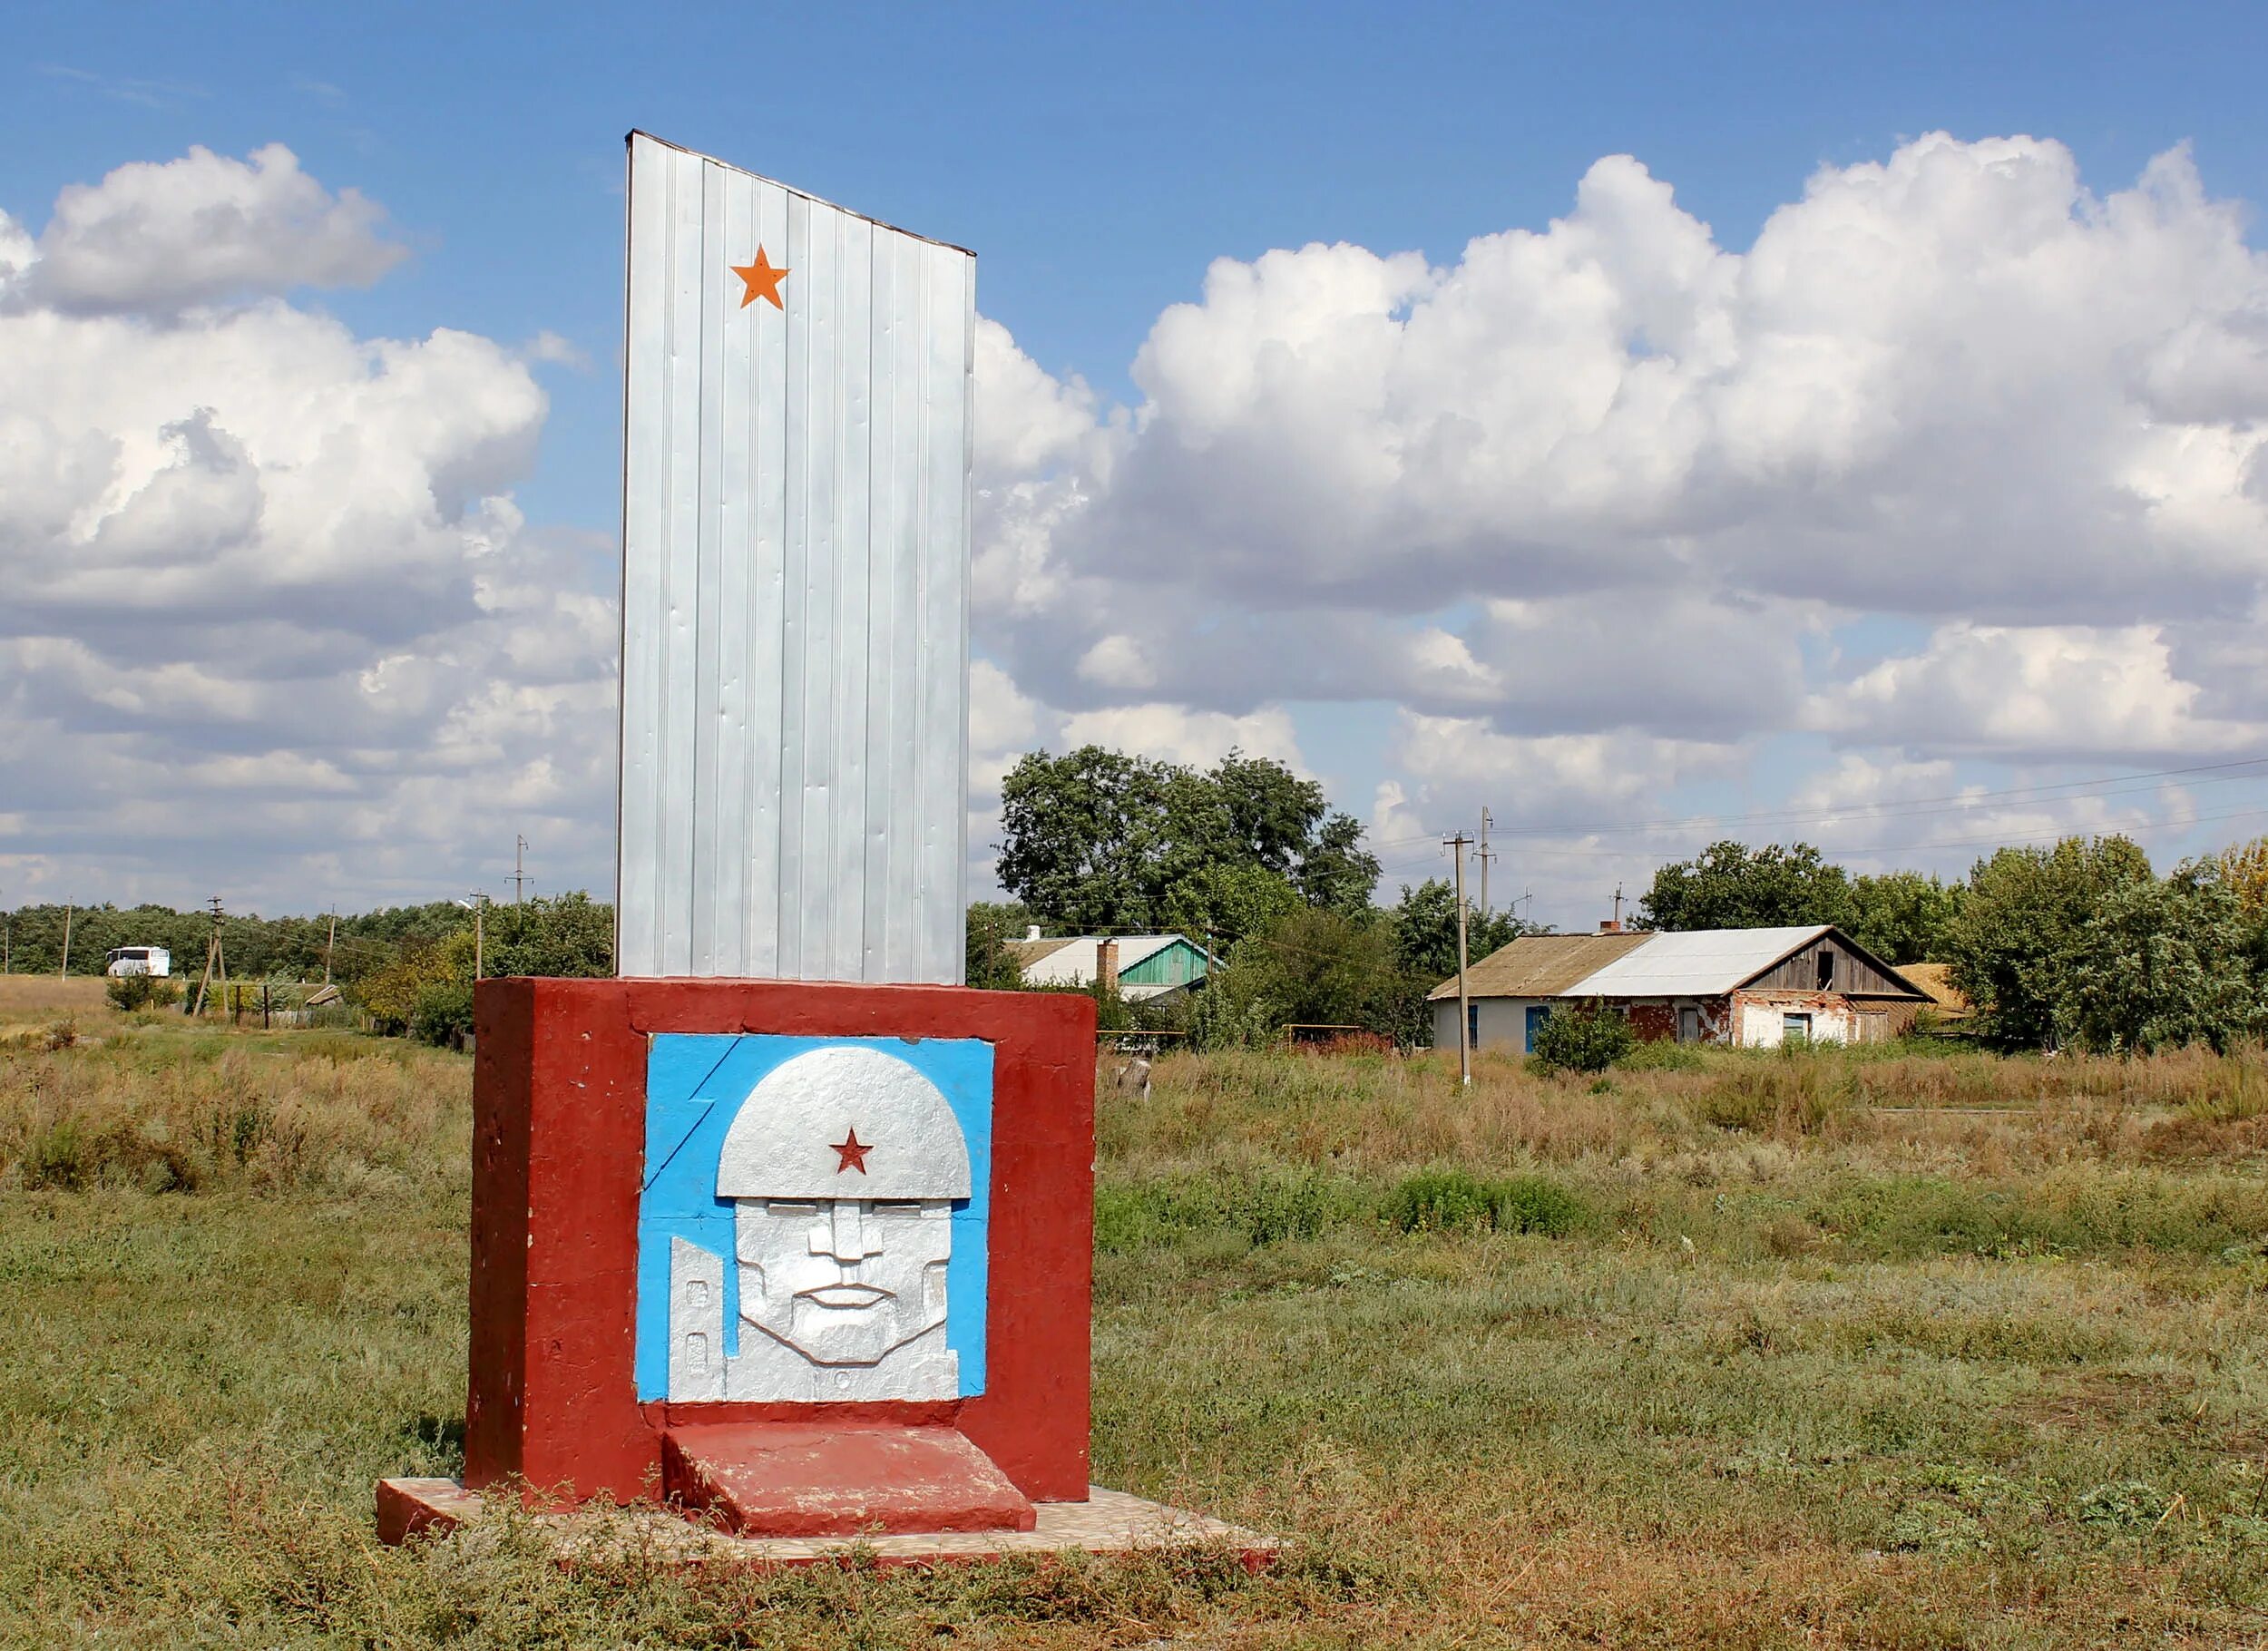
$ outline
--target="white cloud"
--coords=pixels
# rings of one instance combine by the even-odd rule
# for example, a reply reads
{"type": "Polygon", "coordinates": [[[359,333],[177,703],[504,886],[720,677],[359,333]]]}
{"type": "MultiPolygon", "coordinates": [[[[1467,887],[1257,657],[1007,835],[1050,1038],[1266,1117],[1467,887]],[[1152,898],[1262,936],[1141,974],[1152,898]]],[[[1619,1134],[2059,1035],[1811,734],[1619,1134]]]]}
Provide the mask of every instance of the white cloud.
{"type": "Polygon", "coordinates": [[[1864,743],[1942,752],[2041,756],[2110,756],[2154,758],[2230,752],[2258,745],[2257,727],[2195,716],[2199,688],[2175,677],[2161,626],[2003,628],[1957,623],[1936,630],[1923,651],[1885,659],[1821,698],[1815,714],[1822,728],[1864,743]]]}
{"type": "Polygon", "coordinates": [[[273,146],[241,164],[198,150],[175,163],[122,168],[93,190],[67,190],[34,255],[12,220],[0,217],[0,261],[25,265],[0,314],[0,575],[10,598],[0,611],[0,792],[37,824],[26,875],[63,878],[104,865],[103,893],[186,897],[217,876],[240,899],[425,897],[524,829],[562,865],[605,865],[614,635],[611,558],[581,535],[530,532],[509,491],[532,463],[547,402],[515,351],[445,328],[416,339],[359,338],[337,320],[268,296],[234,308],[198,307],[209,299],[378,276],[399,254],[373,235],[378,211],[348,191],[332,195],[273,146]]]}
{"type": "Polygon", "coordinates": [[[26,276],[27,297],[36,304],[68,312],[134,311],[170,314],[188,308],[250,294],[279,294],[301,286],[368,286],[407,254],[406,248],[379,235],[385,214],[351,188],[333,194],[303,171],[290,149],[271,142],[240,161],[198,146],[171,162],[130,162],[95,184],[65,187],[37,244],[38,259],[26,276]]]}
{"type": "Polygon", "coordinates": [[[1212,265],[1200,299],[1161,314],[1133,366],[1143,397],[1089,466],[1061,423],[1066,405],[1026,386],[1022,398],[1047,408],[1044,476],[993,522],[992,631],[1035,689],[1076,700],[1102,684],[1080,664],[1107,635],[1205,705],[1235,711],[1276,694],[1402,697],[1436,710],[1488,708],[1503,727],[1641,728],[1669,735],[1735,733],[1793,720],[1804,688],[1800,640],[1865,611],[2017,624],[2182,623],[2255,599],[2268,546],[2268,265],[2244,243],[2239,209],[2206,197],[2185,151],[2160,156],[2131,190],[2093,196],[2061,144],[2023,137],[1966,143],[1936,133],[1876,163],[1821,170],[1744,252],[1725,249],[1634,159],[1610,156],[1589,169],[1565,219],[1475,239],[1452,265],[1324,244],[1212,265]],[[1394,619],[1462,605],[1460,617],[1397,640],[1394,619]]]}
{"type": "Polygon", "coordinates": [[[1236,749],[1248,757],[1272,758],[1302,774],[1308,772],[1290,715],[1280,707],[1263,708],[1244,717],[1198,710],[1174,703],[1145,702],[1078,713],[1062,718],[1061,738],[1070,747],[1093,744],[1191,766],[1208,766],[1236,749]]]}

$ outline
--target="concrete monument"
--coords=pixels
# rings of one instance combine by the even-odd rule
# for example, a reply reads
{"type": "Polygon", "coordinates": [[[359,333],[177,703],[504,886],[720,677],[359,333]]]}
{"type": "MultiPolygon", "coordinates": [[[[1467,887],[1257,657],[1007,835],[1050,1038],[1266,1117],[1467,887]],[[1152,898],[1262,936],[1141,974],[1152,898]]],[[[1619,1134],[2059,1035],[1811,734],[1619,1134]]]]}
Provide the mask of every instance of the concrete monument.
{"type": "Polygon", "coordinates": [[[387,1539],[475,1518],[484,1492],[569,1510],[592,1500],[652,1505],[688,1551],[805,1560],[855,1535],[904,1558],[1191,1539],[1223,1529],[1088,1485],[1094,1003],[1084,996],[964,989],[968,507],[974,259],[637,132],[630,146],[621,746],[615,980],[485,980],[477,987],[469,1382],[463,1480],[385,1480],[377,1509],[387,1539]]]}

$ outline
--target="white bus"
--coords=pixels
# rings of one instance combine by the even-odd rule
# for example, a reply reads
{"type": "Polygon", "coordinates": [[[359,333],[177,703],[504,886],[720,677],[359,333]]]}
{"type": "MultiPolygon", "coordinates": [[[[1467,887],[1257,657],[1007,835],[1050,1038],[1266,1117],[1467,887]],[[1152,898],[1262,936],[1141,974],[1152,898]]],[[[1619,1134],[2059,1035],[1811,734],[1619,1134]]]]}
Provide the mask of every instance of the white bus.
{"type": "Polygon", "coordinates": [[[166,948],[152,946],[128,946],[109,950],[106,958],[105,974],[112,976],[142,975],[170,976],[170,952],[166,948]]]}

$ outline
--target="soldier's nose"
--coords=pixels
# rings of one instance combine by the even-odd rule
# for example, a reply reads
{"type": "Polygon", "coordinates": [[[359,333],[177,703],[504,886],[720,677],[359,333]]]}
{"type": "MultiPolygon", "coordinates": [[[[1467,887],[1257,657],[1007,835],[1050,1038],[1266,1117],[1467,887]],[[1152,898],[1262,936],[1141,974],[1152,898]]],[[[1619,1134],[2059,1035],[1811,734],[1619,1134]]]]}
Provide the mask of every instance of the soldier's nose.
{"type": "Polygon", "coordinates": [[[864,1259],[866,1253],[863,1235],[863,1223],[859,1203],[855,1200],[845,1199],[834,1201],[826,1232],[826,1253],[840,1262],[855,1263],[864,1259]]]}

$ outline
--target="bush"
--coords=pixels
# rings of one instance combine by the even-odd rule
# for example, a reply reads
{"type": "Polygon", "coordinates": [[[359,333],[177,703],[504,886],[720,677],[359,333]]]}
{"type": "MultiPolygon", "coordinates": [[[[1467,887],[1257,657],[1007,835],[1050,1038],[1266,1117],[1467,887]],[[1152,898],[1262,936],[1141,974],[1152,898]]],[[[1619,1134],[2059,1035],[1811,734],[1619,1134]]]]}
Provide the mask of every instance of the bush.
{"type": "Polygon", "coordinates": [[[1486,1183],[1460,1169],[1422,1172],[1403,1179],[1387,1198],[1387,1218],[1403,1232],[1440,1232],[1491,1227],[1500,1231],[1561,1236],[1575,1229],[1589,1212],[1579,1197],[1544,1177],[1519,1176],[1499,1183],[1486,1183]]]}
{"type": "Polygon", "coordinates": [[[1495,1225],[1494,1197],[1490,1187],[1462,1170],[1425,1171],[1406,1178],[1395,1187],[1388,1201],[1388,1214],[1392,1223],[1404,1232],[1454,1230],[1495,1225]]]}
{"type": "Polygon", "coordinates": [[[470,982],[451,979],[429,982],[419,991],[409,1019],[409,1031],[422,1041],[437,1046],[452,1046],[472,1031],[474,1018],[474,988],[470,982]]]}
{"type": "Polygon", "coordinates": [[[1563,1236],[1579,1226],[1589,1211],[1580,1198],[1558,1184],[1541,1177],[1517,1177],[1497,1185],[1491,1199],[1494,1222],[1499,1230],[1536,1234],[1554,1237],[1563,1236]]]}
{"type": "Polygon", "coordinates": [[[144,1009],[168,1007],[179,1000],[179,986],[171,978],[142,972],[133,972],[109,978],[104,992],[110,1003],[122,1011],[130,1012],[144,1009]]]}
{"type": "Polygon", "coordinates": [[[1541,1070],[1595,1073],[1603,1071],[1629,1054],[1637,1042],[1626,1017],[1595,999],[1590,1003],[1558,1009],[1546,1017],[1534,1039],[1533,1060],[1541,1070]]]}

